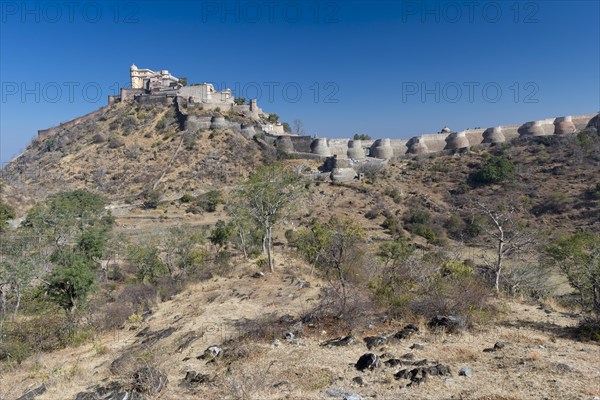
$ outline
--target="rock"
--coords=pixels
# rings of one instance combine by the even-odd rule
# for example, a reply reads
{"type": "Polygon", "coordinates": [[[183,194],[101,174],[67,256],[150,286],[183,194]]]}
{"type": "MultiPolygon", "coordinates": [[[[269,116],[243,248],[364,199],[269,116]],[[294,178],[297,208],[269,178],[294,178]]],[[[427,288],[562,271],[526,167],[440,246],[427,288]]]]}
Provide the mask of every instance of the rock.
{"type": "Polygon", "coordinates": [[[560,363],[556,365],[556,368],[559,372],[564,373],[568,373],[573,371],[574,369],[571,365],[564,363],[560,363]]]}
{"type": "Polygon", "coordinates": [[[512,345],[512,343],[508,342],[499,341],[494,344],[494,350],[499,350],[503,349],[512,345]]]}
{"type": "Polygon", "coordinates": [[[183,336],[181,339],[181,343],[176,350],[176,351],[180,353],[198,339],[201,337],[191,332],[183,336]]]}
{"type": "Polygon", "coordinates": [[[274,339],[273,341],[273,345],[276,346],[276,347],[281,345],[281,343],[279,339],[274,339]]]}
{"type": "Polygon", "coordinates": [[[158,341],[168,337],[173,333],[177,330],[176,329],[171,327],[155,332],[150,332],[145,335],[146,337],[141,343],[146,345],[149,346],[153,344],[158,341]]]}
{"type": "Polygon", "coordinates": [[[93,390],[86,392],[81,392],[76,395],[75,400],[144,400],[145,396],[140,392],[133,390],[124,390],[123,384],[117,381],[113,381],[106,386],[96,386],[93,390]]]}
{"type": "Polygon", "coordinates": [[[168,378],[166,374],[157,368],[151,367],[143,367],[133,373],[133,386],[134,390],[143,393],[148,393],[153,394],[161,392],[165,388],[168,383],[168,378]]]}
{"type": "Polygon", "coordinates": [[[385,352],[386,353],[382,353],[380,356],[381,359],[388,359],[395,358],[393,354],[385,352]]]}
{"type": "Polygon", "coordinates": [[[19,400],[32,400],[36,397],[41,395],[45,393],[47,388],[45,384],[41,384],[40,386],[27,392],[18,398],[16,399],[19,400]]]}
{"type": "Polygon", "coordinates": [[[202,355],[197,357],[199,359],[207,359],[209,360],[214,359],[218,357],[223,354],[223,349],[215,345],[212,345],[207,348],[202,355]]]}
{"type": "Polygon", "coordinates": [[[360,371],[367,369],[373,370],[373,369],[381,367],[381,362],[379,358],[376,354],[371,353],[367,353],[362,355],[359,359],[355,365],[356,369],[360,371]]]}
{"type": "Polygon", "coordinates": [[[387,343],[387,338],[383,336],[369,336],[371,337],[366,337],[362,340],[366,343],[368,349],[371,350],[372,348],[381,346],[387,343]]]}
{"type": "Polygon", "coordinates": [[[410,324],[408,325],[407,325],[394,335],[393,337],[398,340],[406,339],[418,332],[419,332],[419,328],[415,325],[414,324],[410,324]]]}
{"type": "Polygon", "coordinates": [[[494,348],[487,348],[483,350],[483,352],[490,353],[495,351],[494,348]]]}
{"type": "Polygon", "coordinates": [[[402,359],[410,360],[414,360],[415,359],[415,355],[412,353],[407,353],[401,356],[402,359]]]}
{"type": "Polygon", "coordinates": [[[361,386],[363,386],[365,383],[363,378],[359,376],[357,376],[352,379],[352,381],[361,386]]]}
{"type": "Polygon", "coordinates": [[[398,372],[394,375],[396,379],[408,379],[412,382],[409,386],[413,384],[418,384],[425,383],[429,376],[450,376],[451,372],[449,367],[441,364],[438,364],[433,366],[427,367],[420,367],[409,370],[410,369],[405,369],[398,372]]]}
{"type": "Polygon", "coordinates": [[[399,365],[402,365],[402,360],[394,358],[393,358],[384,362],[385,365],[389,367],[395,367],[399,365]]]}
{"type": "Polygon", "coordinates": [[[274,388],[278,388],[286,385],[289,385],[289,381],[285,380],[278,382],[274,384],[273,385],[274,388]]]}
{"type": "Polygon", "coordinates": [[[410,348],[410,349],[415,350],[424,350],[425,348],[425,346],[424,345],[415,343],[416,344],[411,345],[410,348]]]}
{"type": "Polygon", "coordinates": [[[442,329],[449,333],[454,333],[462,331],[466,328],[466,324],[464,318],[457,316],[439,316],[439,315],[432,318],[428,324],[430,328],[437,329],[442,329]]]}
{"type": "Polygon", "coordinates": [[[331,397],[340,398],[344,400],[361,400],[363,399],[361,395],[349,392],[342,391],[333,389],[328,389],[323,392],[331,397]]]}
{"type": "Polygon", "coordinates": [[[458,371],[458,375],[460,376],[464,376],[470,378],[472,378],[473,374],[471,369],[464,367],[466,368],[462,368],[458,371]]]}
{"type": "Polygon", "coordinates": [[[252,278],[261,278],[265,276],[264,272],[258,271],[251,275],[252,278]]]}
{"type": "Polygon", "coordinates": [[[351,345],[356,343],[356,339],[352,336],[344,336],[328,340],[320,344],[322,346],[344,346],[351,345]]]}
{"type": "Polygon", "coordinates": [[[306,288],[310,288],[311,286],[310,282],[300,279],[298,279],[297,282],[297,284],[301,289],[306,288]]]}
{"type": "Polygon", "coordinates": [[[198,385],[202,383],[206,383],[210,381],[209,375],[198,373],[192,370],[187,371],[185,376],[179,385],[181,387],[190,388],[198,385]]]}
{"type": "Polygon", "coordinates": [[[294,334],[291,332],[285,332],[284,337],[285,340],[289,342],[294,341],[296,339],[294,334]]]}

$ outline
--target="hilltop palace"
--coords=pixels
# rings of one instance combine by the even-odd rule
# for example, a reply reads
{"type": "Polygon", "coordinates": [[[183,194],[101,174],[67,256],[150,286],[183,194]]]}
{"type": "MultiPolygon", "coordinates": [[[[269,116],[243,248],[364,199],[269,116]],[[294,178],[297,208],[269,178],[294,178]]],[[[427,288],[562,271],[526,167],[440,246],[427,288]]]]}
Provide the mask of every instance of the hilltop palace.
{"type": "Polygon", "coordinates": [[[109,96],[108,106],[53,128],[38,131],[39,138],[43,138],[102,113],[113,104],[119,102],[136,102],[146,104],[174,104],[181,118],[183,129],[196,131],[203,129],[229,129],[240,133],[249,139],[260,136],[263,141],[275,146],[281,151],[292,154],[297,158],[320,159],[333,170],[332,175],[333,180],[347,180],[355,178],[354,167],[359,163],[446,151],[455,151],[476,146],[493,145],[521,137],[557,135],[570,134],[590,126],[600,129],[600,114],[588,114],[576,116],[565,116],[527,122],[522,124],[471,129],[455,132],[445,127],[439,133],[423,134],[406,139],[382,139],[372,140],[328,139],[286,134],[281,123],[271,124],[267,122],[268,115],[259,108],[256,99],[252,99],[246,104],[236,104],[231,89],[216,91],[214,86],[209,83],[186,85],[166,70],[156,72],[149,69],[140,69],[133,64],[130,68],[131,88],[122,88],[119,96],[109,96]],[[233,120],[230,115],[240,115],[253,122],[240,123],[233,120]],[[193,109],[213,111],[212,113],[189,113],[193,109]]]}

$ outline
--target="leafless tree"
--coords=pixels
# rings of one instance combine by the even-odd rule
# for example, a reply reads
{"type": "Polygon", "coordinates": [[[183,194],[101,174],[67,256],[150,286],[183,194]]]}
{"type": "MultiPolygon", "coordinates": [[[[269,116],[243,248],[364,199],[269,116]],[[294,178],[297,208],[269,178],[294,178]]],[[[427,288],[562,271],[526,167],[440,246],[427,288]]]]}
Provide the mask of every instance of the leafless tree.
{"type": "Polygon", "coordinates": [[[513,202],[510,201],[504,204],[494,206],[477,200],[474,204],[474,210],[487,218],[490,223],[485,228],[483,234],[484,246],[494,249],[494,258],[492,259],[484,255],[483,260],[486,265],[494,274],[494,284],[496,292],[500,293],[500,281],[505,265],[505,261],[510,257],[515,257],[531,249],[535,243],[536,239],[536,235],[522,223],[518,209],[513,202]]]}
{"type": "Polygon", "coordinates": [[[297,135],[304,135],[305,131],[304,132],[304,127],[303,122],[299,119],[295,119],[293,123],[294,127],[294,133],[297,135]]]}

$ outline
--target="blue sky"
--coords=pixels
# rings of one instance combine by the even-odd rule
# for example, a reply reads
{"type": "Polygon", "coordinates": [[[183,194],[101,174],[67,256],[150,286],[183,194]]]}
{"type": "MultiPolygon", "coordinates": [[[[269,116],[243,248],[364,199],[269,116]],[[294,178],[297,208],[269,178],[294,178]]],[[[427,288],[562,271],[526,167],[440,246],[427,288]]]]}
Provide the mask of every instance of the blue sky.
{"type": "Polygon", "coordinates": [[[230,87],[237,96],[256,97],[264,111],[278,113],[283,121],[302,120],[307,133],[327,137],[348,137],[358,133],[394,138],[439,131],[445,125],[457,130],[472,127],[485,127],[557,116],[597,112],[600,108],[600,3],[596,1],[367,1],[257,1],[105,2],[99,1],[49,2],[1,1],[0,18],[0,161],[7,162],[25,148],[38,131],[104,106],[108,95],[129,84],[129,65],[157,70],[166,68],[176,77],[187,77],[190,83],[211,82],[218,87],[230,87]]]}

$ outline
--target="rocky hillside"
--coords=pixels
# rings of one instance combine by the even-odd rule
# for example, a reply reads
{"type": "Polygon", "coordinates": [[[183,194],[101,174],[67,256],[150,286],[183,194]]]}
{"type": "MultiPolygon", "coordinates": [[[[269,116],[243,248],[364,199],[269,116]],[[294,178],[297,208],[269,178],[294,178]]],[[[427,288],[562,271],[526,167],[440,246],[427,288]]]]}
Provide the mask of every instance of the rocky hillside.
{"type": "MultiPolygon", "coordinates": [[[[162,190],[166,198],[174,193],[204,191],[209,188],[233,182],[246,175],[267,156],[256,141],[230,130],[185,130],[182,116],[175,105],[117,103],[107,108],[105,112],[84,119],[76,125],[63,128],[43,139],[35,139],[21,155],[4,167],[2,196],[11,204],[21,211],[51,194],[70,189],[83,188],[99,192],[114,200],[135,199],[141,191],[149,187],[162,190]]],[[[232,115],[227,117],[245,122],[245,117],[232,115]]],[[[205,112],[210,119],[211,112],[205,112]]]]}

